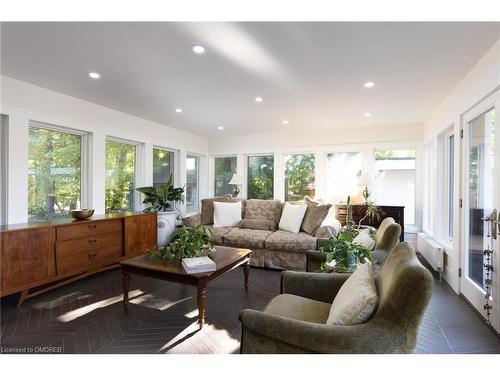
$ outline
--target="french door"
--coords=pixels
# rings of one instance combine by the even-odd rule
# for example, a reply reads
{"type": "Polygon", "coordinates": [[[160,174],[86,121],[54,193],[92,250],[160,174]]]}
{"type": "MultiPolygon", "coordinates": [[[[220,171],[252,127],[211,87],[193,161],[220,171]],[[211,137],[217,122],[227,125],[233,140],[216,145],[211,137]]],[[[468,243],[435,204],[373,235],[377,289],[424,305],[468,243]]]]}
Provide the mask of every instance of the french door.
{"type": "Polygon", "coordinates": [[[462,124],[463,133],[462,152],[462,177],[464,214],[462,223],[463,227],[462,250],[462,275],[460,283],[461,292],[470,302],[491,324],[496,331],[500,333],[500,296],[499,289],[500,269],[499,265],[500,247],[500,128],[495,121],[500,110],[500,96],[497,92],[486,99],[477,106],[464,114],[462,124]],[[489,318],[485,304],[491,306],[489,318]]]}

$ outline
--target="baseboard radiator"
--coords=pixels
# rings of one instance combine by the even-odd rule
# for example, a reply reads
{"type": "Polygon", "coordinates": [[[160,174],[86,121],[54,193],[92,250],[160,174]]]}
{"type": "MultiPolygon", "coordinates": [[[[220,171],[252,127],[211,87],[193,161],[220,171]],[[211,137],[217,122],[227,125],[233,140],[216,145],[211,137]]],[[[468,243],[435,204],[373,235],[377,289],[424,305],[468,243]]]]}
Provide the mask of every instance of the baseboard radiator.
{"type": "Polygon", "coordinates": [[[443,272],[444,256],[444,250],[442,246],[425,233],[418,233],[417,238],[417,251],[420,253],[433,269],[441,274],[443,272]]]}

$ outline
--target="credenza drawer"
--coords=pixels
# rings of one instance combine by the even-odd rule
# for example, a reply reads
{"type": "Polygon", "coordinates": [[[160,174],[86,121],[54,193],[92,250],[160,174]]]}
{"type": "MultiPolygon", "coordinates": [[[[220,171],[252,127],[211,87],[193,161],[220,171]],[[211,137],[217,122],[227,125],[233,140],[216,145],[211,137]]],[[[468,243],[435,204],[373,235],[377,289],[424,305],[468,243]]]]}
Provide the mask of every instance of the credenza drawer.
{"type": "Polygon", "coordinates": [[[109,262],[118,261],[122,255],[122,237],[120,231],[92,236],[76,239],[56,242],[56,261],[58,274],[63,274],[86,268],[91,268],[95,265],[101,265],[105,262],[109,262]]]}
{"type": "Polygon", "coordinates": [[[73,239],[77,239],[83,237],[96,235],[106,233],[121,231],[122,227],[122,220],[95,220],[92,221],[75,224],[60,226],[57,227],[56,233],[56,237],[57,241],[61,241],[73,239]]]}

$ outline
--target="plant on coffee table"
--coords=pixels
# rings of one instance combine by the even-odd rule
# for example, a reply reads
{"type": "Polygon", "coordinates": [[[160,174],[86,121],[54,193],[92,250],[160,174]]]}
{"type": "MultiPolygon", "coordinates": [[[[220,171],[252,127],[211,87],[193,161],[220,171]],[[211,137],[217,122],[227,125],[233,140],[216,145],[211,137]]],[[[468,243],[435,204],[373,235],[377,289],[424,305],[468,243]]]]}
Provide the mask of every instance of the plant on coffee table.
{"type": "Polygon", "coordinates": [[[169,244],[162,248],[155,247],[155,248],[146,250],[150,260],[160,260],[166,262],[201,256],[206,256],[214,251],[213,244],[213,237],[210,231],[207,227],[201,225],[194,227],[183,227],[173,234],[169,244]]]}

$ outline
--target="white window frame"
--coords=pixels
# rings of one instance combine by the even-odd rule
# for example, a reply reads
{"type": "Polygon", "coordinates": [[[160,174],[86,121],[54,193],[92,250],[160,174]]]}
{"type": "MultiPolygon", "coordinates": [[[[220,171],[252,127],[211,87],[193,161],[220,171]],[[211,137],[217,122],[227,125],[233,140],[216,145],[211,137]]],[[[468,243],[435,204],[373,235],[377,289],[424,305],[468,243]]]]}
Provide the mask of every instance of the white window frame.
{"type": "MultiPolygon", "coordinates": [[[[142,205],[139,192],[136,189],[142,185],[144,181],[144,144],[139,142],[134,141],[113,136],[108,136],[108,134],[105,138],[105,146],[107,141],[126,144],[131,145],[135,147],[134,174],[134,190],[133,195],[134,199],[134,204],[133,211],[141,211],[142,205]],[[143,168],[139,168],[140,165],[143,168]]],[[[106,160],[105,149],[104,151],[104,160],[106,160]]],[[[103,193],[105,194],[105,189],[103,193]]]]}
{"type": "MultiPolygon", "coordinates": [[[[200,181],[201,183],[201,162],[202,156],[198,154],[194,153],[187,152],[186,155],[185,163],[187,163],[187,159],[190,158],[196,158],[197,162],[196,163],[197,169],[196,167],[197,189],[198,196],[197,199],[197,210],[195,211],[188,211],[187,208],[187,199],[186,197],[185,207],[186,215],[187,215],[195,213],[199,213],[201,208],[201,200],[202,196],[201,187],[200,181]]],[[[186,177],[185,175],[186,186],[187,184],[187,164],[185,169],[186,177]]]]}
{"type": "Polygon", "coordinates": [[[451,246],[453,242],[453,234],[451,237],[449,232],[450,226],[450,219],[455,220],[454,212],[450,215],[450,209],[455,210],[454,198],[457,187],[455,184],[454,168],[456,163],[455,156],[456,140],[454,128],[454,124],[452,124],[439,134],[438,153],[437,164],[438,172],[437,177],[440,181],[437,194],[437,206],[441,208],[438,213],[437,217],[439,238],[445,246],[451,246]],[[452,158],[453,165],[450,165],[450,138],[454,136],[454,146],[452,158]],[[450,181],[453,185],[453,192],[449,191],[451,190],[450,181]],[[453,175],[453,182],[449,179],[453,175]],[[450,200],[450,193],[453,194],[450,200]]]}
{"type": "MultiPolygon", "coordinates": [[[[28,132],[30,127],[38,128],[75,135],[81,137],[81,153],[80,158],[81,162],[80,191],[80,202],[81,207],[92,207],[92,179],[90,171],[91,169],[91,160],[92,154],[91,150],[92,140],[92,133],[71,128],[33,120],[28,120],[28,132]]],[[[27,143],[26,148],[30,147],[27,143]]],[[[28,215],[27,211],[25,215],[28,215]]]]}
{"type": "MultiPolygon", "coordinates": [[[[173,177],[174,185],[178,184],[179,179],[178,172],[178,161],[179,157],[178,155],[178,151],[170,148],[156,145],[153,145],[151,150],[152,154],[152,157],[151,162],[153,162],[154,152],[155,149],[157,149],[169,152],[173,154],[173,159],[172,163],[173,167],[173,177]]],[[[153,176],[155,175],[152,175],[151,180],[151,184],[153,184],[153,176]]],[[[152,172],[153,174],[153,170],[152,168],[152,172]]]]}
{"type": "Polygon", "coordinates": [[[435,221],[433,215],[435,204],[435,184],[434,184],[436,176],[435,149],[435,140],[433,138],[424,144],[423,155],[423,168],[424,172],[423,176],[422,203],[422,231],[432,237],[434,236],[434,229],[435,221]]]}

